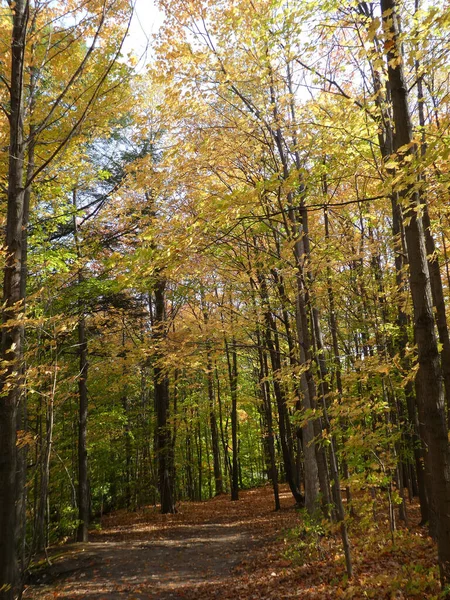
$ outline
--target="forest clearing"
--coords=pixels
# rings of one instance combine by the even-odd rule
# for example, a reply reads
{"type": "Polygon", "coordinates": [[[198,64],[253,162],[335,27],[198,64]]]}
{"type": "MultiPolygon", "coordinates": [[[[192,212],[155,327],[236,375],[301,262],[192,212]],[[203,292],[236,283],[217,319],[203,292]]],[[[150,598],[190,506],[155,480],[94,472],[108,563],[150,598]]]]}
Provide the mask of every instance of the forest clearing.
{"type": "Polygon", "coordinates": [[[450,598],[450,340],[448,318],[450,295],[450,0],[158,0],[0,0],[0,257],[2,280],[0,367],[0,600],[41,597],[206,598],[218,593],[220,598],[450,598]]]}

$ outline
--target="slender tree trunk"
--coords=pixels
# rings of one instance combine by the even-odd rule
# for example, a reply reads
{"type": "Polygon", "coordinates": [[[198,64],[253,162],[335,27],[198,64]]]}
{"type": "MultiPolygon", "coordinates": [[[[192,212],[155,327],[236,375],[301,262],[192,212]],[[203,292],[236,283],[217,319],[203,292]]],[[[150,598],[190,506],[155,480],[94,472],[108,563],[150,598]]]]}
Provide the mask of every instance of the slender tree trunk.
{"type": "MultiPolygon", "coordinates": [[[[329,310],[330,328],[332,340],[334,371],[337,392],[340,402],[343,397],[343,392],[341,368],[341,361],[339,352],[338,335],[338,330],[334,292],[332,284],[331,269],[327,264],[327,292],[329,304],[329,310]]],[[[329,224],[328,211],[324,210],[325,238],[329,241],[329,224]]],[[[342,458],[342,468],[344,477],[348,482],[349,472],[347,462],[342,458]]],[[[352,511],[350,487],[347,482],[346,491],[347,504],[350,508],[350,511],[352,511]]],[[[341,425],[344,431],[343,438],[343,444],[345,448],[346,436],[345,432],[347,425],[344,421],[341,425]]],[[[328,192],[325,180],[324,192],[327,197],[328,192]]]]}
{"type": "Polygon", "coordinates": [[[78,498],[79,518],[80,522],[77,532],[77,541],[88,542],[89,514],[89,497],[88,474],[87,435],[88,403],[87,378],[88,376],[87,343],[85,319],[83,315],[79,318],[78,329],[78,342],[79,364],[80,371],[78,380],[79,398],[78,450],[78,498]]]}
{"type": "MultiPolygon", "coordinates": [[[[26,518],[27,488],[26,484],[27,472],[27,462],[28,446],[25,444],[17,449],[18,460],[16,480],[17,490],[17,502],[16,506],[17,518],[17,528],[16,539],[20,540],[19,560],[20,570],[24,573],[26,562],[26,518]]],[[[31,195],[32,189],[30,184],[24,191],[23,227],[22,232],[22,257],[21,280],[21,296],[25,307],[28,270],[27,266],[28,254],[28,231],[31,195]]],[[[27,431],[28,426],[27,419],[27,390],[25,387],[22,391],[18,408],[17,427],[18,431],[27,431]]],[[[26,180],[31,179],[35,168],[35,153],[34,136],[35,126],[31,123],[29,132],[28,159],[26,174],[26,180]]],[[[35,107],[35,90],[37,75],[37,69],[31,66],[30,73],[30,114],[32,117],[35,107]]],[[[22,360],[22,377],[25,377],[27,366],[25,360],[22,360]]],[[[22,328],[22,349],[25,338],[25,328],[22,328]]]]}
{"type": "MultiPolygon", "coordinates": [[[[169,405],[169,382],[164,368],[160,363],[163,356],[160,347],[157,352],[154,368],[154,389],[157,418],[156,443],[158,462],[159,487],[161,503],[161,512],[164,514],[176,512],[173,495],[173,483],[171,479],[171,439],[168,421],[169,405]]],[[[154,287],[155,303],[154,328],[154,337],[159,344],[164,337],[165,305],[165,289],[166,283],[164,279],[159,277],[154,287]]]]}
{"type": "MultiPolygon", "coordinates": [[[[305,373],[308,389],[308,397],[304,397],[312,409],[316,407],[317,390],[311,366],[314,354],[312,340],[315,331],[317,331],[317,338],[322,340],[322,334],[318,309],[312,305],[307,283],[311,286],[313,282],[312,274],[308,265],[311,257],[308,216],[304,201],[304,189],[303,184],[300,189],[301,197],[299,210],[302,230],[298,230],[299,237],[294,246],[294,251],[297,267],[297,326],[300,348],[300,358],[302,363],[309,365],[305,373]],[[307,307],[310,307],[311,316],[309,328],[308,326],[307,307]],[[307,260],[306,270],[302,263],[307,260]]],[[[320,489],[322,496],[322,505],[325,512],[331,501],[329,489],[329,479],[325,447],[316,441],[314,444],[320,489]]],[[[315,439],[319,440],[322,433],[321,417],[313,419],[313,428],[315,439]]],[[[292,228],[297,227],[294,210],[291,204],[289,212],[292,228]]],[[[300,169],[298,158],[296,162],[300,169]]]]}
{"type": "Polygon", "coordinates": [[[130,418],[129,401],[126,382],[127,373],[126,362],[126,347],[125,315],[122,315],[122,356],[124,363],[123,362],[122,374],[124,382],[124,388],[121,400],[125,419],[124,427],[125,457],[125,503],[127,508],[131,508],[132,498],[131,475],[132,465],[131,430],[130,429],[130,418]]]}
{"type": "MultiPolygon", "coordinates": [[[[319,492],[319,471],[316,452],[314,420],[310,415],[303,426],[303,443],[305,462],[305,505],[309,512],[313,513],[316,508],[318,494],[319,492]]],[[[297,273],[296,317],[298,340],[300,351],[300,360],[301,364],[305,365],[307,360],[307,348],[309,351],[309,343],[305,338],[308,334],[306,316],[306,308],[304,303],[303,286],[300,279],[301,275],[297,273]]],[[[311,389],[313,382],[311,375],[304,371],[301,375],[301,383],[303,395],[303,406],[306,411],[310,411],[315,408],[311,389]]]]}
{"type": "Polygon", "coordinates": [[[172,421],[170,451],[170,465],[171,469],[170,474],[172,485],[173,503],[176,508],[177,492],[177,476],[175,460],[175,452],[177,440],[178,424],[178,410],[179,388],[179,373],[178,369],[175,369],[173,377],[173,396],[172,394],[173,404],[172,410],[173,412],[172,421]]]}
{"type": "Polygon", "coordinates": [[[239,499],[239,475],[238,452],[237,416],[237,385],[238,381],[237,360],[236,343],[233,337],[231,344],[231,352],[226,339],[225,341],[230,383],[230,391],[232,404],[231,411],[232,437],[232,463],[231,496],[231,500],[235,501],[239,499]]]}
{"type": "MultiPolygon", "coordinates": [[[[79,525],[77,531],[77,541],[88,542],[89,514],[90,510],[88,476],[87,433],[88,407],[88,392],[87,388],[88,368],[88,349],[86,333],[86,323],[83,304],[80,297],[78,303],[79,316],[78,319],[78,340],[79,374],[78,379],[79,401],[78,442],[78,499],[79,525]]],[[[73,190],[73,200],[74,214],[73,219],[74,235],[77,258],[80,263],[82,256],[76,215],[77,207],[77,196],[76,189],[73,190]]],[[[78,268],[78,284],[81,285],[84,280],[81,263],[78,268]]]]}
{"type": "MultiPolygon", "coordinates": [[[[298,370],[300,363],[290,321],[290,315],[288,309],[290,302],[285,290],[284,279],[276,269],[272,269],[272,273],[277,289],[281,304],[286,338],[288,344],[290,365],[294,371],[298,370]]],[[[302,436],[302,431],[301,427],[295,426],[295,435],[289,435],[292,459],[292,463],[296,465],[293,473],[296,485],[300,490],[302,478],[301,460],[303,452],[299,441],[302,436]],[[296,456],[293,449],[294,445],[297,451],[296,456]]],[[[300,411],[302,407],[301,399],[302,393],[301,385],[296,381],[295,388],[295,392],[297,397],[296,410],[300,411]]],[[[277,243],[277,255],[281,258],[278,246],[277,243]]],[[[287,426],[291,425],[290,424],[289,418],[286,419],[287,426]]],[[[289,431],[293,430],[289,426],[289,431]]]]}
{"type": "Polygon", "coordinates": [[[47,541],[46,528],[46,517],[48,498],[48,491],[50,475],[50,466],[53,438],[54,410],[54,398],[56,389],[57,367],[55,363],[55,372],[50,397],[47,403],[45,452],[44,453],[42,469],[41,483],[39,503],[39,507],[36,525],[36,550],[43,550],[46,546],[47,541]]]}
{"type": "MultiPolygon", "coordinates": [[[[287,413],[286,400],[278,378],[281,368],[281,362],[278,349],[273,338],[277,332],[276,325],[269,304],[267,286],[265,280],[260,273],[258,278],[261,297],[264,307],[264,319],[265,323],[264,334],[264,344],[268,351],[271,362],[273,378],[273,388],[278,410],[279,432],[286,480],[297,504],[303,507],[304,503],[304,499],[296,483],[296,479],[294,476],[294,465],[293,458],[290,453],[288,444],[286,426],[287,413]]],[[[314,452],[314,446],[311,446],[311,452],[314,452]]]]}
{"type": "Polygon", "coordinates": [[[121,399],[125,420],[124,428],[125,446],[125,501],[127,508],[130,508],[132,504],[132,451],[131,444],[130,415],[128,395],[125,392],[121,399]]]}
{"type": "Polygon", "coordinates": [[[272,411],[268,369],[267,358],[262,346],[262,342],[260,333],[258,328],[257,332],[258,348],[258,353],[260,366],[259,373],[259,385],[267,427],[267,436],[270,470],[270,478],[272,482],[275,506],[276,511],[280,510],[280,505],[278,481],[278,472],[276,464],[272,411]]]}
{"type": "MultiPolygon", "coordinates": [[[[304,204],[305,189],[301,183],[298,190],[300,197],[300,220],[294,207],[293,193],[289,191],[286,198],[288,207],[287,212],[288,221],[287,225],[287,233],[293,244],[293,251],[296,267],[296,300],[295,304],[297,335],[300,352],[300,363],[308,367],[301,377],[301,387],[303,395],[303,407],[307,410],[315,409],[316,387],[310,364],[312,358],[311,345],[311,338],[307,316],[307,306],[309,302],[309,295],[305,283],[305,275],[309,275],[305,266],[305,261],[309,261],[310,255],[308,223],[308,216],[304,204]]],[[[322,426],[319,418],[309,418],[303,428],[303,432],[305,467],[305,505],[310,512],[314,511],[320,486],[324,507],[330,503],[328,470],[324,448],[319,446],[316,441],[321,435],[322,426]]],[[[283,179],[288,181],[290,173],[289,164],[281,129],[278,126],[273,135],[282,166],[283,179]]],[[[275,89],[271,80],[270,92],[274,119],[278,123],[278,110],[275,89]]],[[[296,134],[295,104],[291,101],[290,108],[294,134],[293,139],[295,146],[296,134]]],[[[296,169],[300,172],[301,165],[299,153],[294,151],[296,169]]],[[[292,91],[290,69],[288,67],[288,88],[293,97],[292,91]]],[[[270,74],[272,80],[272,72],[270,67],[270,74]]]]}
{"type": "Polygon", "coordinates": [[[186,446],[186,486],[187,496],[191,501],[195,501],[195,489],[193,476],[192,469],[193,459],[192,454],[191,431],[191,424],[187,414],[185,415],[186,433],[186,438],[185,442],[186,446]]]}
{"type": "MultiPolygon", "coordinates": [[[[219,424],[220,434],[223,450],[223,460],[225,477],[225,481],[228,482],[229,478],[227,474],[229,475],[231,470],[229,458],[228,447],[228,439],[227,432],[223,425],[223,417],[222,402],[220,388],[220,382],[218,369],[216,362],[214,365],[214,370],[216,383],[217,395],[217,401],[219,416],[219,424]]],[[[225,492],[227,492],[228,486],[227,482],[225,492]]]]}
{"type": "MultiPolygon", "coordinates": [[[[215,488],[215,495],[219,495],[223,493],[223,484],[220,460],[219,437],[216,416],[214,408],[214,393],[213,370],[213,365],[210,345],[208,342],[207,353],[207,382],[208,392],[209,414],[212,447],[215,488]]],[[[201,291],[201,298],[205,328],[208,324],[208,314],[207,309],[204,303],[203,290],[201,291]]]]}
{"type": "Polygon", "coordinates": [[[203,480],[203,462],[202,441],[200,419],[199,412],[197,406],[196,413],[196,434],[197,456],[198,478],[197,500],[202,502],[203,480]]]}
{"type": "Polygon", "coordinates": [[[219,438],[216,416],[214,408],[214,396],[213,373],[213,368],[210,349],[208,350],[207,361],[207,376],[208,390],[209,412],[211,435],[213,462],[215,489],[215,495],[219,495],[223,493],[223,483],[220,459],[219,438]]]}

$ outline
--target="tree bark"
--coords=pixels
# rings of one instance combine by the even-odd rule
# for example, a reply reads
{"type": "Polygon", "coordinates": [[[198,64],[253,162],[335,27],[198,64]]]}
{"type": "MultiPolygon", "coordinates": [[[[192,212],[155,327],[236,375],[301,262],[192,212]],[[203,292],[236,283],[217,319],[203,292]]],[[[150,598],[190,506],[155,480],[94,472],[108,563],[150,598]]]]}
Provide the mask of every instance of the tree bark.
{"type": "MultiPolygon", "coordinates": [[[[223,493],[223,483],[220,459],[219,436],[216,416],[214,408],[214,393],[213,370],[213,365],[211,349],[211,345],[208,341],[207,352],[207,384],[208,392],[209,414],[212,447],[213,459],[213,465],[215,485],[215,495],[219,495],[223,493]]],[[[203,290],[201,292],[201,299],[205,328],[208,324],[208,315],[207,308],[204,303],[203,290]]]]}
{"type": "MultiPolygon", "coordinates": [[[[159,486],[161,505],[161,514],[176,513],[173,491],[171,456],[171,446],[170,431],[168,423],[169,405],[169,384],[167,375],[161,363],[162,354],[160,347],[157,352],[154,368],[154,389],[157,420],[156,443],[158,463],[159,486]]],[[[164,336],[165,306],[165,293],[166,281],[159,276],[154,288],[155,304],[155,311],[153,327],[154,337],[159,344],[164,336]]]]}
{"type": "MultiPolygon", "coordinates": [[[[259,274],[258,279],[261,297],[264,308],[264,316],[265,326],[263,334],[264,344],[268,351],[271,361],[273,380],[273,386],[278,412],[279,430],[279,434],[286,480],[293,496],[296,502],[299,506],[303,506],[305,500],[296,483],[296,479],[294,475],[294,463],[293,458],[289,450],[286,427],[287,411],[286,400],[278,378],[281,368],[281,363],[279,351],[273,337],[277,335],[276,325],[269,304],[267,286],[263,276],[259,274]]],[[[314,452],[314,446],[311,446],[311,452],[314,452]]]]}
{"type": "Polygon", "coordinates": [[[278,473],[276,461],[274,438],[273,423],[270,388],[268,377],[269,375],[268,371],[267,356],[262,346],[262,339],[258,328],[257,330],[258,350],[259,364],[259,385],[265,417],[267,429],[267,446],[269,456],[270,476],[272,483],[274,495],[275,511],[280,510],[280,505],[278,479],[278,473]]]}
{"type": "Polygon", "coordinates": [[[230,391],[232,404],[231,411],[232,437],[232,457],[231,500],[236,501],[239,499],[239,475],[238,452],[237,416],[237,384],[238,380],[236,342],[233,337],[231,344],[231,352],[226,341],[225,340],[230,384],[230,391]]]}
{"type": "MultiPolygon", "coordinates": [[[[433,304],[425,243],[425,234],[420,212],[420,197],[411,184],[404,184],[399,193],[406,203],[405,220],[405,233],[409,263],[409,272],[412,298],[414,310],[414,329],[418,352],[419,367],[416,379],[417,397],[419,408],[419,416],[425,426],[428,448],[427,460],[430,466],[432,503],[436,509],[438,521],[437,538],[441,582],[443,586],[450,584],[450,456],[445,411],[444,393],[438,346],[434,326],[433,304]]],[[[408,103],[408,94],[403,72],[400,44],[398,39],[397,4],[395,0],[380,0],[385,32],[388,66],[388,77],[392,100],[394,127],[394,150],[399,153],[398,160],[401,168],[407,170],[407,161],[402,162],[402,155],[415,154],[416,150],[413,143],[412,126],[408,103]]]]}
{"type": "MultiPolygon", "coordinates": [[[[419,436],[419,424],[417,418],[417,402],[413,382],[408,382],[405,387],[405,396],[408,409],[408,416],[411,433],[408,437],[410,442],[410,447],[414,456],[422,520],[423,525],[429,520],[429,510],[423,459],[425,441],[419,436]]],[[[392,227],[396,283],[398,292],[402,295],[406,293],[407,285],[405,270],[407,263],[405,233],[403,223],[402,209],[397,192],[393,189],[391,194],[392,218],[392,227]]],[[[386,97],[389,96],[389,85],[386,95],[383,90],[383,84],[377,70],[373,67],[372,74],[375,96],[375,102],[380,111],[378,137],[381,156],[384,161],[388,161],[394,151],[394,134],[386,97]]],[[[411,370],[411,362],[406,352],[408,344],[408,330],[409,318],[404,309],[401,296],[397,303],[397,324],[400,331],[396,345],[390,350],[394,352],[398,350],[401,358],[401,364],[405,374],[411,370]]],[[[373,11],[362,10],[364,15],[373,18],[373,11]]],[[[374,40],[375,50],[379,49],[380,45],[378,41],[374,40]]]]}
{"type": "MultiPolygon", "coordinates": [[[[87,388],[88,368],[88,350],[86,332],[86,323],[84,311],[81,299],[79,297],[78,304],[79,315],[78,320],[78,339],[79,373],[78,380],[79,402],[78,443],[78,503],[79,523],[77,531],[77,541],[84,542],[88,542],[88,534],[90,511],[88,475],[87,432],[88,408],[88,392],[87,388]]],[[[73,193],[73,203],[74,211],[73,222],[76,251],[78,261],[81,261],[82,256],[77,221],[76,222],[77,200],[76,188],[73,193]]],[[[81,263],[78,270],[78,285],[82,284],[84,280],[81,263]]]]}
{"type": "Polygon", "coordinates": [[[24,299],[21,286],[22,272],[23,217],[24,205],[24,158],[25,152],[24,141],[23,104],[24,87],[23,83],[24,55],[27,31],[28,15],[28,0],[17,0],[12,6],[13,29],[12,33],[11,56],[10,104],[9,123],[10,132],[9,149],[7,215],[5,249],[6,261],[3,279],[3,301],[1,353],[5,366],[0,379],[1,394],[0,413],[0,590],[0,598],[13,599],[18,580],[16,512],[17,484],[16,478],[17,460],[17,411],[20,400],[23,379],[16,374],[21,372],[22,340],[22,327],[17,321],[24,299]],[[16,322],[12,325],[7,325],[10,319],[16,322]]]}
{"type": "Polygon", "coordinates": [[[209,407],[210,415],[209,413],[210,423],[214,473],[215,489],[215,495],[219,495],[223,493],[223,483],[220,459],[219,438],[216,415],[214,408],[214,396],[213,373],[213,367],[210,350],[208,348],[207,363],[207,373],[208,393],[209,407]]]}

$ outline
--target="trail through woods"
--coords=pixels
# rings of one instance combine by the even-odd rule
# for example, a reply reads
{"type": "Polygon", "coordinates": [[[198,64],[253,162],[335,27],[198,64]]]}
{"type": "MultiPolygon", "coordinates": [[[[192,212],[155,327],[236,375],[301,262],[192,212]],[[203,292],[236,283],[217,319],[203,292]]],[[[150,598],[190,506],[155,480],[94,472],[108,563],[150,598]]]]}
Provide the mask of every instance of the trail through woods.
{"type": "MultiPolygon", "coordinates": [[[[354,582],[347,582],[338,539],[319,540],[319,559],[299,564],[284,558],[286,531],[299,524],[299,516],[286,486],[281,487],[281,511],[274,512],[271,488],[267,487],[241,492],[239,502],[231,502],[227,495],[200,503],[183,503],[176,515],[161,515],[151,506],[137,513],[117,512],[103,518],[102,529],[91,533],[89,544],[69,544],[51,549],[49,555],[52,565],[36,570],[24,594],[25,599],[79,598],[101,600],[185,599],[189,600],[224,599],[272,600],[293,598],[330,600],[336,598],[432,598],[427,594],[437,589],[437,574],[422,585],[416,576],[430,569],[436,560],[435,549],[421,528],[414,527],[410,534],[398,532],[402,537],[402,547],[387,545],[384,529],[380,528],[378,539],[360,536],[354,547],[358,575],[354,582]]],[[[412,517],[419,518],[413,509],[412,517]]]]}
{"type": "Polygon", "coordinates": [[[35,577],[41,583],[30,586],[26,591],[25,598],[59,598],[118,599],[222,598],[250,597],[245,590],[243,566],[250,564],[266,544],[273,543],[283,528],[294,525],[296,518],[292,497],[285,489],[282,500],[283,511],[274,514],[271,488],[242,492],[242,499],[232,503],[227,495],[203,503],[183,503],[176,515],[161,515],[152,507],[138,513],[117,512],[103,519],[101,531],[91,533],[89,544],[71,544],[55,551],[57,558],[51,566],[35,577]]]}

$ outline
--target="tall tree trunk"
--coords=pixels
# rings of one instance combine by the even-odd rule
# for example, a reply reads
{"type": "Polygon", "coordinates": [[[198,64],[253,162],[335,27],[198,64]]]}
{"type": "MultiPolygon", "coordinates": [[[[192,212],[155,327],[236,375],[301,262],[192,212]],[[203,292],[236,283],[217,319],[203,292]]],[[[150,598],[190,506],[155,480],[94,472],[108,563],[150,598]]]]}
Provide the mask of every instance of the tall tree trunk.
{"type": "Polygon", "coordinates": [[[22,339],[22,326],[17,322],[24,298],[21,285],[22,272],[23,214],[24,207],[23,168],[25,150],[23,136],[23,87],[24,53],[27,33],[28,11],[28,0],[17,0],[12,6],[13,22],[11,53],[10,109],[9,117],[10,137],[9,143],[8,188],[5,251],[6,261],[3,280],[3,301],[1,353],[5,366],[0,379],[1,392],[0,415],[0,587],[0,597],[8,600],[13,598],[18,580],[17,557],[17,520],[16,509],[17,487],[17,410],[20,401],[23,379],[15,374],[21,373],[22,339]],[[16,323],[8,325],[10,319],[16,323]]]}
{"type": "MultiPolygon", "coordinates": [[[[409,185],[398,192],[404,197],[407,204],[405,215],[405,234],[407,246],[411,292],[414,310],[414,329],[418,352],[419,367],[416,379],[417,396],[420,418],[424,423],[426,432],[428,449],[427,461],[430,465],[432,504],[436,508],[438,520],[437,539],[441,581],[444,586],[450,584],[450,456],[446,421],[444,396],[438,346],[434,326],[433,304],[425,243],[425,234],[420,212],[420,199],[413,186],[409,185]]],[[[399,168],[407,170],[409,163],[401,160],[402,155],[415,153],[408,102],[408,94],[403,72],[397,21],[397,4],[395,0],[380,0],[386,39],[388,67],[388,77],[391,94],[395,129],[394,138],[394,149],[398,154],[399,168]]]]}
{"type": "Polygon", "coordinates": [[[192,454],[191,431],[192,430],[190,417],[189,417],[186,412],[185,416],[186,438],[185,437],[186,451],[186,464],[185,468],[186,474],[186,489],[188,500],[195,501],[195,491],[194,480],[192,471],[193,459],[192,454]]]}
{"type": "MultiPolygon", "coordinates": [[[[88,349],[86,333],[86,321],[82,302],[80,297],[78,303],[79,316],[78,321],[78,339],[79,373],[78,379],[79,401],[78,444],[78,501],[79,523],[77,531],[77,541],[88,542],[88,534],[90,510],[88,475],[87,432],[88,408],[88,392],[87,388],[88,368],[88,349]]],[[[77,221],[77,194],[75,188],[73,194],[73,203],[74,211],[73,222],[76,251],[78,261],[81,262],[82,256],[77,221]]],[[[84,280],[81,263],[78,269],[78,285],[82,284],[84,280]]]]}
{"type": "MultiPolygon", "coordinates": [[[[277,289],[281,304],[286,339],[288,346],[290,364],[294,372],[298,370],[300,366],[298,347],[295,342],[293,328],[295,331],[295,323],[292,328],[290,320],[291,319],[288,308],[292,304],[286,293],[283,276],[274,268],[272,273],[277,289]]],[[[294,470],[294,474],[296,485],[300,489],[303,482],[302,477],[303,470],[301,467],[301,462],[303,453],[301,442],[303,435],[301,427],[296,426],[294,435],[289,438],[290,442],[290,447],[295,446],[297,451],[296,456],[294,451],[291,452],[294,465],[294,456],[296,466],[294,470]]],[[[302,407],[302,403],[301,399],[303,394],[300,382],[295,381],[295,393],[297,398],[296,405],[296,410],[301,411],[302,407]]],[[[281,258],[278,247],[277,254],[281,258]]],[[[286,425],[290,425],[289,418],[286,425]]],[[[293,429],[289,427],[290,432],[293,429]]]]}
{"type": "MultiPolygon", "coordinates": [[[[307,310],[310,304],[310,296],[306,281],[312,284],[312,276],[308,266],[311,254],[310,249],[308,218],[308,213],[305,206],[305,187],[301,181],[298,188],[299,206],[294,206],[294,197],[292,191],[287,193],[288,234],[293,243],[293,251],[296,267],[296,300],[295,304],[297,335],[300,352],[300,363],[307,366],[306,371],[302,374],[301,383],[303,398],[303,407],[308,410],[315,408],[316,400],[316,386],[311,368],[312,352],[311,339],[313,332],[314,323],[308,323],[307,310]]],[[[320,418],[308,419],[304,426],[303,433],[305,464],[305,504],[310,512],[314,510],[318,493],[318,484],[322,495],[322,504],[324,508],[330,504],[329,481],[325,448],[315,441],[321,438],[322,426],[320,418]]],[[[297,129],[295,105],[290,66],[288,62],[287,71],[287,82],[291,100],[289,107],[292,121],[292,139],[294,150],[295,167],[300,175],[302,165],[298,150],[296,129],[297,129]]],[[[289,163],[284,148],[282,131],[278,127],[274,134],[275,141],[283,169],[283,178],[288,181],[289,175],[289,163]]],[[[273,104],[274,118],[278,117],[275,92],[271,84],[271,97],[273,104]]]]}
{"type": "MultiPolygon", "coordinates": [[[[16,477],[17,495],[16,511],[17,515],[17,531],[16,538],[20,541],[19,562],[20,570],[24,572],[26,561],[26,545],[27,541],[26,530],[26,520],[27,488],[26,484],[27,472],[27,462],[28,446],[24,443],[17,451],[17,473],[16,477]]],[[[21,295],[25,307],[28,270],[27,266],[28,254],[28,231],[31,197],[32,188],[30,184],[24,191],[24,201],[22,235],[22,258],[21,281],[21,295]]],[[[35,166],[35,149],[34,138],[35,126],[31,123],[29,134],[29,142],[27,151],[28,159],[26,174],[26,181],[30,180],[34,172],[35,166]]],[[[27,391],[25,387],[22,391],[18,408],[17,423],[17,430],[27,431],[27,391]]],[[[31,67],[29,88],[30,100],[30,119],[35,109],[37,71],[36,67],[31,67]]],[[[27,366],[25,360],[22,360],[22,376],[25,377],[27,366]]],[[[22,328],[22,349],[25,338],[25,328],[22,328]]]]}
{"type": "MultiPolygon", "coordinates": [[[[342,401],[343,393],[341,366],[338,339],[338,330],[334,292],[332,284],[331,267],[327,263],[327,292],[329,304],[329,316],[332,341],[334,372],[336,387],[338,393],[339,401],[342,401]]],[[[347,463],[345,457],[342,460],[342,467],[344,478],[347,480],[346,491],[347,504],[350,508],[352,512],[351,497],[351,492],[348,484],[349,472],[347,463]]],[[[329,230],[329,225],[328,210],[324,209],[325,237],[328,241],[330,237],[329,230]]],[[[344,447],[346,440],[346,424],[344,421],[341,425],[344,431],[343,440],[344,447]]],[[[328,192],[326,179],[324,179],[324,192],[326,199],[328,196],[328,192]]]]}
{"type": "Polygon", "coordinates": [[[172,485],[173,503],[176,507],[177,493],[176,465],[175,462],[175,451],[177,440],[177,434],[179,426],[178,419],[178,410],[179,388],[179,370],[175,368],[173,376],[173,392],[172,397],[173,401],[172,414],[172,426],[170,434],[171,437],[170,442],[170,465],[171,469],[170,474],[172,485]]]}
{"type": "MultiPolygon", "coordinates": [[[[403,296],[406,292],[407,286],[405,267],[407,265],[405,232],[403,222],[402,208],[397,191],[392,190],[391,194],[392,218],[392,226],[396,283],[400,297],[397,303],[397,324],[399,328],[399,334],[396,346],[390,350],[399,352],[403,369],[406,374],[411,370],[411,362],[407,354],[409,317],[406,313],[404,307],[403,296]]],[[[405,387],[405,396],[408,409],[408,416],[410,428],[410,447],[414,455],[422,520],[423,525],[427,522],[429,517],[428,495],[427,491],[423,457],[424,453],[425,441],[419,434],[419,425],[417,417],[417,401],[413,383],[409,380],[405,387]]],[[[389,88],[385,93],[382,81],[377,70],[373,67],[372,74],[375,96],[375,102],[380,112],[378,136],[380,151],[383,161],[387,162],[394,151],[394,135],[387,99],[389,95],[389,88]]],[[[364,17],[374,19],[373,7],[360,4],[359,8],[364,17]]],[[[423,95],[421,91],[421,80],[418,79],[419,112],[423,112],[423,107],[420,100],[423,95]]],[[[374,38],[375,51],[379,51],[381,45],[378,39],[374,38]]],[[[393,176],[394,171],[390,171],[393,176]]]]}
{"type": "MultiPolygon", "coordinates": [[[[430,276],[430,281],[433,301],[436,311],[435,316],[439,339],[441,346],[441,361],[444,379],[447,419],[447,424],[450,425],[448,416],[450,413],[450,340],[447,322],[445,300],[439,261],[434,240],[431,229],[431,223],[428,208],[426,201],[422,201],[423,215],[422,217],[425,234],[425,240],[430,276]]],[[[422,76],[419,76],[419,61],[415,60],[415,70],[417,78],[417,92],[419,123],[422,133],[421,155],[426,153],[427,145],[425,135],[425,123],[423,81],[422,76]]],[[[416,12],[419,8],[419,2],[416,0],[415,5],[416,12]]]]}
{"type": "Polygon", "coordinates": [[[203,487],[203,461],[202,440],[200,419],[198,407],[196,409],[196,437],[195,435],[197,450],[198,483],[197,494],[197,500],[202,501],[203,493],[202,495],[203,487]]]}
{"type": "Polygon", "coordinates": [[[78,330],[79,376],[78,380],[79,398],[78,448],[78,498],[79,518],[80,522],[77,532],[77,541],[88,542],[89,512],[88,460],[87,449],[87,434],[88,402],[87,379],[88,375],[87,344],[85,318],[83,314],[79,319],[78,330]]]}
{"type": "MultiPolygon", "coordinates": [[[[316,434],[314,423],[317,420],[309,416],[303,427],[303,443],[305,462],[305,505],[309,512],[313,513],[316,508],[317,499],[319,491],[319,468],[317,459],[315,438],[316,434]]],[[[302,365],[306,365],[309,358],[309,336],[302,278],[301,274],[297,272],[296,318],[298,341],[300,349],[300,361],[302,365]]],[[[310,411],[315,408],[315,386],[309,366],[301,375],[301,384],[303,396],[303,407],[306,411],[310,411]]]]}

